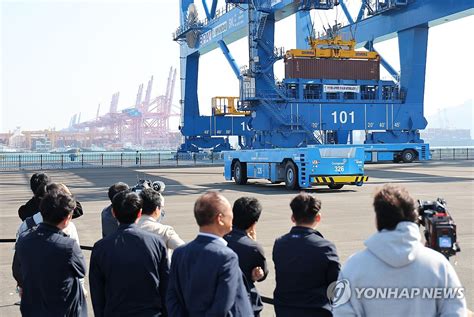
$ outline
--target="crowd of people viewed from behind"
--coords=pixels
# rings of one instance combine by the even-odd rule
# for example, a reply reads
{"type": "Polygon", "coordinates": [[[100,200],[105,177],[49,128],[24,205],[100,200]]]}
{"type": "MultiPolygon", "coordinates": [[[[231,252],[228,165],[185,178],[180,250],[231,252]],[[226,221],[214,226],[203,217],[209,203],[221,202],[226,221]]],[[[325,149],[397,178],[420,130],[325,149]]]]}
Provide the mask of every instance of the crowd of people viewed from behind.
{"type": "MultiPolygon", "coordinates": [[[[267,260],[262,246],[257,240],[257,228],[263,209],[261,203],[254,197],[241,197],[232,204],[220,193],[215,191],[204,192],[194,203],[194,217],[198,227],[197,237],[186,244],[172,227],[162,223],[165,213],[165,200],[162,194],[150,188],[135,192],[121,182],[112,185],[107,192],[111,204],[101,212],[102,238],[93,245],[88,272],[85,259],[80,247],[78,234],[72,219],[83,215],[82,206],[64,184],[53,183],[45,173],[36,173],[31,177],[30,186],[34,196],[17,211],[23,222],[18,230],[12,268],[21,299],[20,309],[23,316],[88,316],[84,279],[88,276],[91,302],[95,316],[217,316],[260,316],[264,307],[255,283],[265,280],[269,273],[267,260]]],[[[465,297],[438,298],[404,298],[372,299],[354,295],[359,288],[462,288],[454,269],[445,257],[422,244],[414,200],[404,188],[388,184],[378,189],[373,202],[377,232],[365,241],[365,249],[351,256],[342,268],[335,245],[324,237],[316,228],[322,220],[322,202],[313,195],[302,191],[290,201],[291,220],[294,224],[290,231],[275,240],[272,255],[275,270],[274,309],[277,317],[352,316],[467,316],[465,297]],[[352,294],[344,300],[339,286],[347,282],[352,294]]]]}

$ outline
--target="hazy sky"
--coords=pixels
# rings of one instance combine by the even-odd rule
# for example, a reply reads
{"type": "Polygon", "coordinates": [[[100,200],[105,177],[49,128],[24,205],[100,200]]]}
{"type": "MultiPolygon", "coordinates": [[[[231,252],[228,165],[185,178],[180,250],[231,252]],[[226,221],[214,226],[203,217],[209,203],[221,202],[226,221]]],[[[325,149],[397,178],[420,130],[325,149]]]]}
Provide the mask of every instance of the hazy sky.
{"type": "MultiPolygon", "coordinates": [[[[12,130],[19,125],[24,130],[51,128],[66,128],[73,114],[81,112],[81,122],[94,118],[100,102],[102,115],[108,111],[112,93],[120,91],[119,109],[132,106],[135,101],[138,85],[146,82],[153,75],[155,79],[153,97],[164,93],[169,66],[179,67],[179,45],[171,40],[171,35],[178,25],[178,0],[92,1],[81,1],[1,0],[1,84],[0,131],[12,130]]],[[[472,85],[473,60],[469,52],[474,51],[474,44],[465,37],[474,27],[474,17],[470,17],[430,29],[425,96],[425,113],[430,115],[441,108],[458,105],[473,98],[472,85]]],[[[221,52],[216,51],[202,57],[200,64],[199,89],[202,113],[210,113],[210,97],[217,95],[238,95],[238,83],[221,52]]],[[[294,49],[294,18],[289,18],[277,25],[276,45],[294,49]]],[[[375,46],[398,69],[397,42],[393,40],[375,46]]],[[[247,41],[242,40],[229,46],[239,65],[248,64],[247,41]]],[[[313,14],[316,23],[333,21],[337,12],[313,14]]],[[[179,80],[176,86],[174,103],[179,104],[179,80]]],[[[282,78],[282,64],[276,66],[277,77],[282,78]]],[[[343,22],[342,13],[338,10],[338,19],[343,22]]],[[[349,5],[359,2],[352,0],[349,5]]]]}

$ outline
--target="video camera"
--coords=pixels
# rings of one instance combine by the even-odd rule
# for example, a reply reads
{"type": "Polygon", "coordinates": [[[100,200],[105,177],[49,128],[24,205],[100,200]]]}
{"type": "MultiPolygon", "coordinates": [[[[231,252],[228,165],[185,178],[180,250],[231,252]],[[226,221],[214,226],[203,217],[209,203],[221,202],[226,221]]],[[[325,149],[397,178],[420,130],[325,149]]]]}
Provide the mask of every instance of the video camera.
{"type": "Polygon", "coordinates": [[[156,191],[160,193],[164,192],[165,188],[165,183],[161,181],[156,181],[152,182],[149,180],[142,179],[138,180],[137,184],[130,189],[134,192],[139,193],[143,190],[147,188],[151,188],[156,191]]]}
{"type": "Polygon", "coordinates": [[[456,240],[457,234],[456,224],[447,209],[447,205],[445,199],[439,198],[435,201],[426,201],[418,200],[419,205],[418,210],[420,223],[424,226],[424,233],[426,241],[426,246],[435,250],[443,254],[447,258],[454,255],[461,250],[456,240]]]}

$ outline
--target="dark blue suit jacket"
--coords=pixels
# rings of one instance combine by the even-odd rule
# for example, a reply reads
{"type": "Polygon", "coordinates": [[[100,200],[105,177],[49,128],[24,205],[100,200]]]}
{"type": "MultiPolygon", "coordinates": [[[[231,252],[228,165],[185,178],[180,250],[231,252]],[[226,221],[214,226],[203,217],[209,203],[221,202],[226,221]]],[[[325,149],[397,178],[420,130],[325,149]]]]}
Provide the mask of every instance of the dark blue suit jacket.
{"type": "Polygon", "coordinates": [[[86,275],[86,264],[83,254],[75,240],[71,239],[58,228],[42,222],[35,230],[19,239],[16,245],[15,259],[13,265],[13,272],[18,283],[23,289],[20,309],[23,316],[43,316],[47,317],[64,316],[87,316],[87,307],[82,287],[79,280],[86,275]]]}
{"type": "Polygon", "coordinates": [[[239,267],[237,255],[229,248],[215,238],[199,235],[196,239],[189,243],[176,249],[173,254],[171,268],[169,286],[167,297],[167,308],[170,316],[176,317],[195,316],[217,317],[238,316],[251,317],[253,313],[248,294],[243,283],[242,273],[239,267]]]}
{"type": "Polygon", "coordinates": [[[263,308],[263,303],[252,279],[252,270],[256,267],[261,267],[264,272],[264,277],[258,281],[264,281],[268,274],[268,270],[263,248],[255,241],[248,237],[245,231],[237,229],[235,229],[224,237],[228,243],[228,247],[232,249],[238,256],[239,260],[239,265],[245,277],[249,290],[253,310],[257,315],[263,308]]]}
{"type": "Polygon", "coordinates": [[[276,287],[274,292],[275,310],[278,316],[296,316],[300,317],[309,316],[332,316],[331,309],[326,293],[328,285],[337,280],[340,269],[339,259],[334,244],[327,240],[317,231],[304,227],[294,226],[289,233],[279,238],[275,242],[273,250],[273,260],[275,265],[276,281],[276,287]]]}
{"type": "Polygon", "coordinates": [[[166,314],[164,303],[168,281],[169,268],[166,248],[158,236],[137,228],[135,224],[124,224],[119,226],[117,231],[100,240],[94,245],[91,256],[89,277],[91,296],[95,317],[108,316],[158,316],[162,313],[166,314]]]}

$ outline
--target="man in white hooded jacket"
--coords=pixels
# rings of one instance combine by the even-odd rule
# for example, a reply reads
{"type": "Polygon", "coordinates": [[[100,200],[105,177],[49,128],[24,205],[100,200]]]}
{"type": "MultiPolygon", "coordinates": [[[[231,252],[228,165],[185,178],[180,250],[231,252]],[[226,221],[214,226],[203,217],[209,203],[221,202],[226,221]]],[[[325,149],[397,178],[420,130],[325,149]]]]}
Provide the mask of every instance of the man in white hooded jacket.
{"type": "Polygon", "coordinates": [[[410,317],[415,316],[466,316],[467,312],[464,291],[455,271],[447,259],[441,254],[424,246],[421,242],[421,237],[418,225],[416,224],[418,215],[415,209],[414,200],[404,188],[391,185],[386,185],[376,192],[373,203],[376,215],[376,221],[378,232],[365,241],[366,249],[351,256],[344,265],[340,274],[333,301],[334,309],[333,313],[335,317],[351,316],[383,316],[387,317],[398,316],[410,317]]]}

